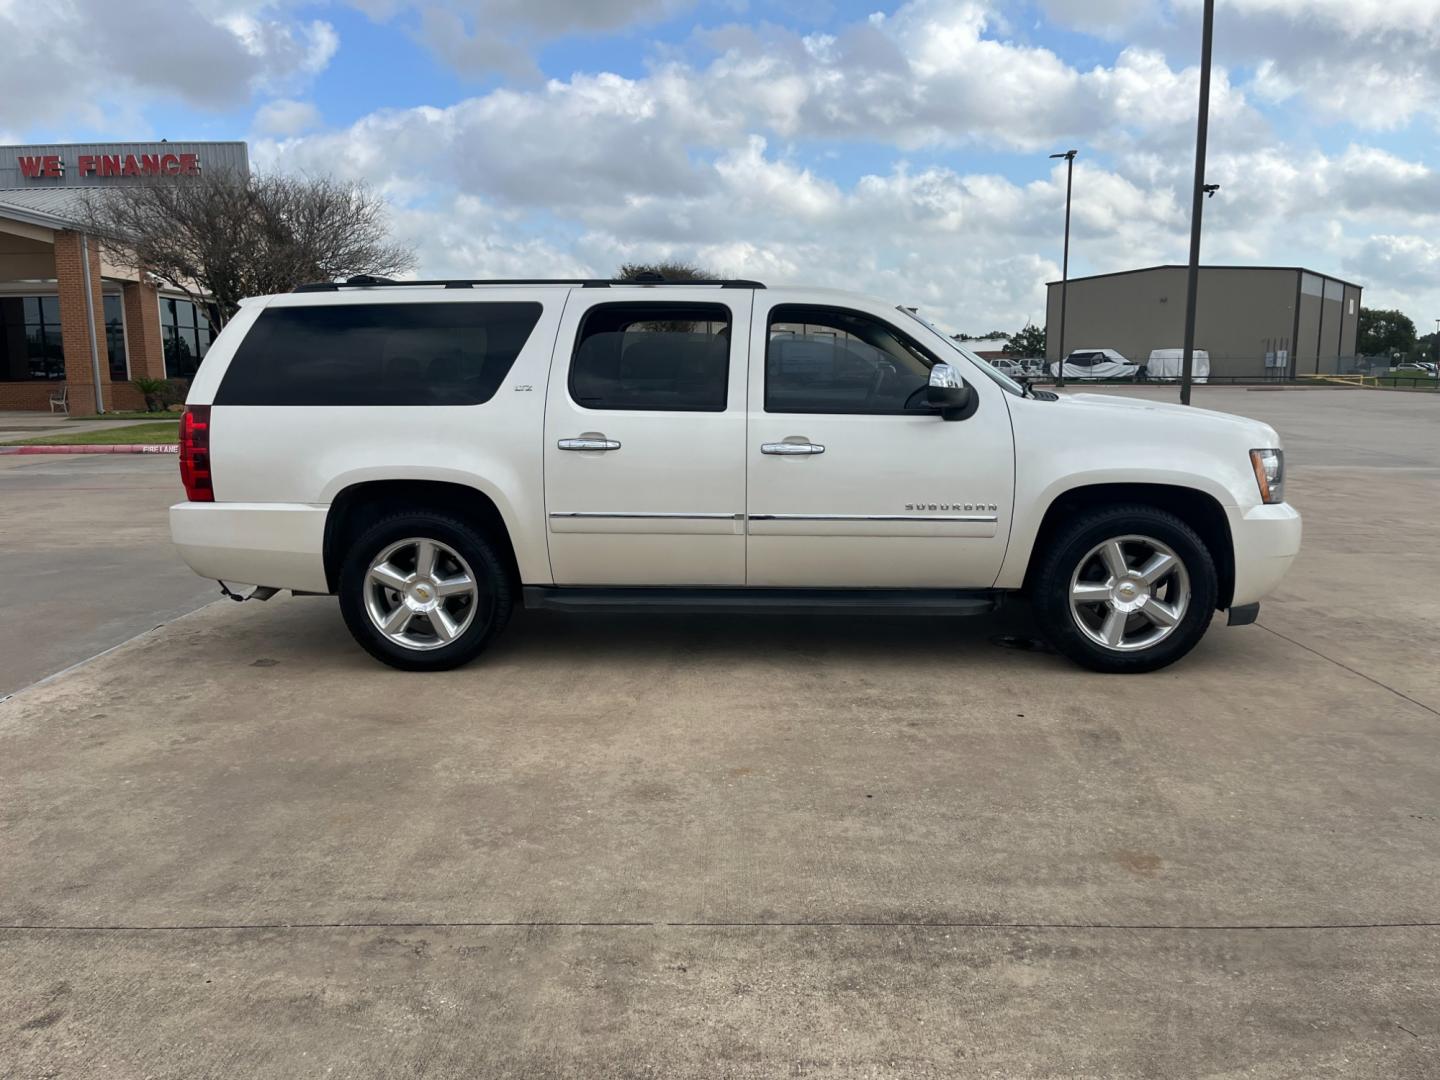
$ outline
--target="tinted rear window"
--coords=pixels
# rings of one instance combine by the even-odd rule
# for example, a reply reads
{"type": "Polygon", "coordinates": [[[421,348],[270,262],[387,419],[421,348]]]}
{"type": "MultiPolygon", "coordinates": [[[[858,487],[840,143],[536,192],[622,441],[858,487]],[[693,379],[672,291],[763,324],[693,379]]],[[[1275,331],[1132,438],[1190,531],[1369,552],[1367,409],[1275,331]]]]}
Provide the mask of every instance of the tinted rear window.
{"type": "Polygon", "coordinates": [[[343,406],[475,405],[490,400],[508,373],[541,315],[542,306],[536,302],[354,304],[271,308],[264,310],[237,350],[216,395],[216,405],[305,406],[343,406]]]}

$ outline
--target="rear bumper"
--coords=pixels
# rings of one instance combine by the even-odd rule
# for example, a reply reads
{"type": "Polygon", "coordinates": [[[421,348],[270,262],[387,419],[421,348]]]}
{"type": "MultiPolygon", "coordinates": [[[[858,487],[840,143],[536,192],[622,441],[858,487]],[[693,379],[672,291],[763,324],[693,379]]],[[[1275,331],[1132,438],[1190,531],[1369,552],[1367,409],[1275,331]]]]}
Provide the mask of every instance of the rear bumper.
{"type": "Polygon", "coordinates": [[[1229,511],[1235,558],[1235,587],[1231,607],[1239,607],[1257,602],[1272,591],[1286,575],[1300,547],[1302,527],[1300,514],[1287,503],[1255,507],[1245,512],[1235,509],[1229,511]]]}
{"type": "Polygon", "coordinates": [[[185,502],[170,507],[171,536],[183,560],[200,576],[237,584],[255,585],[324,593],[329,592],[324,565],[324,531],[328,508],[295,504],[203,503],[185,502]]]}

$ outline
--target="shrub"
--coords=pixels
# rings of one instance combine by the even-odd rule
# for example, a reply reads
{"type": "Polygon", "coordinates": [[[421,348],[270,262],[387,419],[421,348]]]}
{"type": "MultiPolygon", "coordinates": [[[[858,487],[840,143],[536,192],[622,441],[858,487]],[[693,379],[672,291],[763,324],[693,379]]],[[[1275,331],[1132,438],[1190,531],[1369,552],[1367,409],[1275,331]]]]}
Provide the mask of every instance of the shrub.
{"type": "Polygon", "coordinates": [[[131,379],[131,384],[144,398],[147,412],[161,412],[166,410],[168,403],[166,399],[170,396],[172,389],[168,380],[143,377],[131,379]]]}

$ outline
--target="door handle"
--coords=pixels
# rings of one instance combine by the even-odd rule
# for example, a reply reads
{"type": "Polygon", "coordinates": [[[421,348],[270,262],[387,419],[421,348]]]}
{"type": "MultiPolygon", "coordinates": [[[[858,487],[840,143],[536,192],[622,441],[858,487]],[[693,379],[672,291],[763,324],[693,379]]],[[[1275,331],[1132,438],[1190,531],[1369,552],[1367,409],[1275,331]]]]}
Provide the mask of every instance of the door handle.
{"type": "Polygon", "coordinates": [[[597,437],[562,438],[557,442],[558,449],[566,451],[609,451],[621,448],[621,443],[617,440],[597,437]]]}
{"type": "Polygon", "coordinates": [[[766,455],[787,456],[807,456],[823,454],[825,450],[824,445],[807,442],[773,442],[761,444],[761,453],[766,455]]]}

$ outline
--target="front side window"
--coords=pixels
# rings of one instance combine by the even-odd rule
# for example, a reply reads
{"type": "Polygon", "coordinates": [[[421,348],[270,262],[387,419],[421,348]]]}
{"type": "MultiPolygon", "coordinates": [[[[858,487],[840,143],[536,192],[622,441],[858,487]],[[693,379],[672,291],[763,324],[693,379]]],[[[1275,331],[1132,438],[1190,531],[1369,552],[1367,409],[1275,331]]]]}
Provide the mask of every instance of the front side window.
{"type": "Polygon", "coordinates": [[[237,349],[214,400],[217,405],[344,406],[476,405],[490,400],[511,368],[540,318],[542,307],[538,302],[467,302],[459,303],[364,303],[271,307],[262,312],[237,349]]]}
{"type": "Polygon", "coordinates": [[[718,304],[667,302],[624,302],[596,305],[587,312],[580,327],[570,369],[569,388],[574,403],[588,409],[724,412],[727,401],[731,316],[728,307],[718,304]]]}
{"type": "Polygon", "coordinates": [[[846,309],[781,304],[770,311],[765,371],[765,408],[766,412],[809,413],[891,414],[924,409],[929,374],[937,359],[906,335],[876,318],[846,309]]]}

